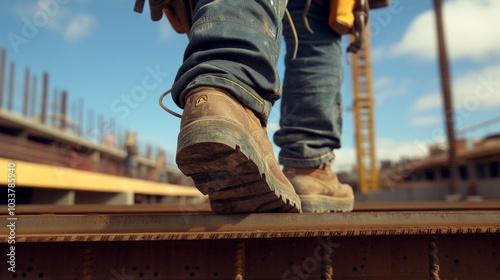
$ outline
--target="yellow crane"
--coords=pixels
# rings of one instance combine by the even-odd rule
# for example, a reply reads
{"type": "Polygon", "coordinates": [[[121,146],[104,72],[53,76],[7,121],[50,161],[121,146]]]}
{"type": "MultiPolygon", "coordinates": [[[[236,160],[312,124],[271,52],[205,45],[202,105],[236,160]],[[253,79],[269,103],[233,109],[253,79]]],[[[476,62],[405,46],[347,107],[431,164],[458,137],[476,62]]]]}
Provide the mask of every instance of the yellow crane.
{"type": "Polygon", "coordinates": [[[359,188],[362,193],[365,193],[378,190],[379,186],[379,176],[376,157],[374,118],[373,83],[371,59],[369,25],[364,30],[363,42],[359,51],[357,54],[352,54],[352,70],[353,92],[353,108],[355,124],[355,137],[357,156],[357,165],[359,188]]]}

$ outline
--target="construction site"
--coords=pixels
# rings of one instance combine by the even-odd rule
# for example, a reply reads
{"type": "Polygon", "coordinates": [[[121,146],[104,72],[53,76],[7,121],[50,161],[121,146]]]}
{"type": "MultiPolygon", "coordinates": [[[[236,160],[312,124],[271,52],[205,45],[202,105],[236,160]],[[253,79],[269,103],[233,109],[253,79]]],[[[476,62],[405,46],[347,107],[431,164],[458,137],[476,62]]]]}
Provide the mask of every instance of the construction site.
{"type": "Polygon", "coordinates": [[[0,279],[81,279],[85,280],[168,279],[500,279],[500,120],[498,114],[469,127],[457,129],[453,114],[454,106],[441,0],[432,0],[438,47],[437,61],[443,120],[440,124],[446,132],[446,143],[429,143],[425,156],[416,158],[402,156],[398,161],[382,160],[377,156],[376,104],[370,29],[365,30],[362,47],[344,67],[349,68],[352,84],[352,98],[353,134],[343,137],[354,137],[355,165],[336,173],[340,180],[352,186],[356,195],[353,212],[311,213],[257,213],[225,215],[213,213],[208,198],[195,188],[194,181],[182,174],[160,143],[141,141],[141,134],[92,108],[91,102],[82,98],[73,98],[68,90],[62,90],[52,83],[48,70],[38,74],[26,65],[16,65],[16,52],[0,47],[0,163],[1,215],[3,222],[0,237],[1,262],[0,279]],[[467,133],[480,130],[488,131],[479,139],[467,139],[467,133]]]}

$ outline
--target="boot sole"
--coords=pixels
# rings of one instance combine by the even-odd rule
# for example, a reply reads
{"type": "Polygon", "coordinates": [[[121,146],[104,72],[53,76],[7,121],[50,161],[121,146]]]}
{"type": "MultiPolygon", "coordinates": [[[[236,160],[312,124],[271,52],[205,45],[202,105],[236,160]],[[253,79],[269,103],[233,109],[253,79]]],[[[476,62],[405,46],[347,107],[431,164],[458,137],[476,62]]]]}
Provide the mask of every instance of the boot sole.
{"type": "Polygon", "coordinates": [[[352,212],[354,203],[354,198],[340,198],[332,197],[321,195],[299,195],[301,202],[303,212],[314,212],[318,213],[335,212],[352,212]]]}
{"type": "Polygon", "coordinates": [[[293,190],[289,190],[284,186],[272,175],[263,158],[258,156],[262,154],[257,150],[258,146],[249,134],[239,125],[231,121],[218,118],[205,118],[194,121],[181,129],[178,140],[179,144],[176,159],[179,169],[186,175],[192,178],[198,190],[208,196],[213,212],[225,214],[241,213],[272,212],[300,212],[300,200],[293,190]]]}

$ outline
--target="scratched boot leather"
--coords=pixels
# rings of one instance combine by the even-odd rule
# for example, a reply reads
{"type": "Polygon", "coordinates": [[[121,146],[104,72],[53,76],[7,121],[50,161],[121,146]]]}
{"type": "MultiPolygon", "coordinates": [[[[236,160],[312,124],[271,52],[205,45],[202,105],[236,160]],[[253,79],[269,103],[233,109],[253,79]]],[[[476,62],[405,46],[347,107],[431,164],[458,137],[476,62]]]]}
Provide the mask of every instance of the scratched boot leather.
{"type": "Polygon", "coordinates": [[[286,177],[289,179],[300,198],[303,212],[347,212],[352,211],[354,203],[354,196],[352,188],[349,185],[340,183],[336,175],[331,169],[330,163],[324,163],[318,167],[310,168],[284,167],[283,171],[286,177]]]}
{"type": "Polygon", "coordinates": [[[300,200],[293,188],[280,169],[274,156],[273,147],[260,121],[251,110],[243,106],[225,91],[210,87],[198,87],[186,95],[186,100],[181,122],[181,128],[178,138],[176,161],[181,171],[193,179],[197,188],[204,194],[208,194],[212,210],[217,213],[287,212],[301,212],[300,200]]]}

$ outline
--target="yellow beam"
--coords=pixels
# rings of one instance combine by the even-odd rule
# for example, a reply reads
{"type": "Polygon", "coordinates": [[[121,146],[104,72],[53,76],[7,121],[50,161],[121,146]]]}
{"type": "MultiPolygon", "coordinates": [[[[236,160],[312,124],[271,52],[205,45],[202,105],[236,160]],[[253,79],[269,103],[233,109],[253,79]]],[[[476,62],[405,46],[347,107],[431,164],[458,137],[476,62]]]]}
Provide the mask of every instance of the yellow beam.
{"type": "MultiPolygon", "coordinates": [[[[0,158],[0,167],[7,171],[10,162],[15,164],[15,177],[16,186],[22,187],[43,188],[83,191],[104,192],[118,192],[116,193],[130,192],[140,194],[175,196],[203,196],[197,189],[193,187],[170,184],[116,176],[74,169],[52,165],[46,165],[2,158],[0,158]]],[[[0,185],[8,185],[8,176],[0,176],[0,185]]]]}

